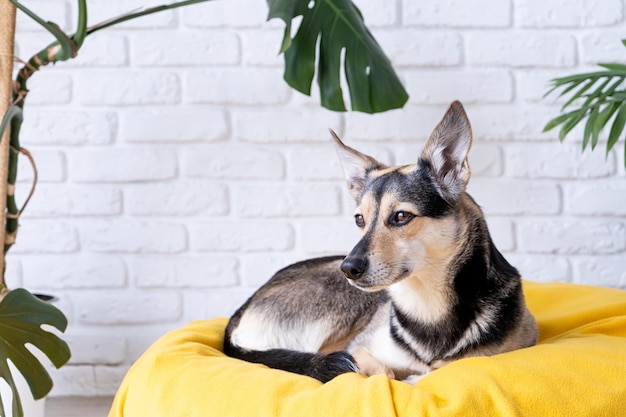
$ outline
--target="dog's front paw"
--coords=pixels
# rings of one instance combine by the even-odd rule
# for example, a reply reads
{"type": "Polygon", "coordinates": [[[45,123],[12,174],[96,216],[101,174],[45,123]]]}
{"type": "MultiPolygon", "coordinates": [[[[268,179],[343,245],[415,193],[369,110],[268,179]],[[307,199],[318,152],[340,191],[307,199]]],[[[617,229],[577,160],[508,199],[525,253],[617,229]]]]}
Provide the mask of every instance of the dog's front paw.
{"type": "Polygon", "coordinates": [[[402,382],[404,382],[411,385],[414,385],[427,375],[428,374],[422,374],[420,375],[410,375],[405,378],[402,382]]]}
{"type": "Polygon", "coordinates": [[[367,376],[377,375],[381,374],[385,374],[389,379],[395,379],[395,375],[392,369],[388,367],[374,358],[373,356],[363,349],[360,349],[353,353],[353,356],[357,363],[359,370],[359,372],[367,376]]]}

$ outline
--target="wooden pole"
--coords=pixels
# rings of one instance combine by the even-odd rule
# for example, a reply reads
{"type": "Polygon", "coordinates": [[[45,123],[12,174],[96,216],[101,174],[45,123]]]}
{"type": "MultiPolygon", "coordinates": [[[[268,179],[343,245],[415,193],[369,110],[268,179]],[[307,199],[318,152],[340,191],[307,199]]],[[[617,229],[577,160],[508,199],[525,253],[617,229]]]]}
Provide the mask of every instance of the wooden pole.
{"type": "MultiPolygon", "coordinates": [[[[3,117],[10,106],[12,98],[12,81],[14,62],[14,49],[15,27],[16,8],[7,0],[0,0],[0,118],[3,117]]],[[[5,238],[5,227],[7,184],[10,132],[7,127],[2,137],[0,144],[0,212],[2,221],[0,225],[0,243],[3,245],[5,238]]],[[[0,284],[4,285],[0,296],[3,296],[7,291],[4,273],[6,268],[4,253],[0,257],[0,284]]]]}

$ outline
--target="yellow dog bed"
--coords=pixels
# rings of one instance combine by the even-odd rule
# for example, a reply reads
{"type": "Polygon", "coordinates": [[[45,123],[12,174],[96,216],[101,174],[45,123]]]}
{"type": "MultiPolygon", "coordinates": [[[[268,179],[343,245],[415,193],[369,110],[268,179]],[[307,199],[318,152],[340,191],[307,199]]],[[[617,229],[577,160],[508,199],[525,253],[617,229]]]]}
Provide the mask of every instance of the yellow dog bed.
{"type": "Polygon", "coordinates": [[[558,417],[587,416],[615,417],[626,416],[626,291],[565,284],[541,284],[526,282],[524,288],[528,305],[540,325],[540,338],[538,346],[494,356],[460,360],[433,372],[413,386],[380,375],[367,378],[354,373],[344,374],[324,385],[313,379],[226,357],[221,351],[226,319],[194,322],[161,338],[130,369],[117,394],[108,417],[222,417],[283,416],[294,417],[317,416],[375,417],[398,416],[479,416],[483,417],[542,416],[558,417]]]}

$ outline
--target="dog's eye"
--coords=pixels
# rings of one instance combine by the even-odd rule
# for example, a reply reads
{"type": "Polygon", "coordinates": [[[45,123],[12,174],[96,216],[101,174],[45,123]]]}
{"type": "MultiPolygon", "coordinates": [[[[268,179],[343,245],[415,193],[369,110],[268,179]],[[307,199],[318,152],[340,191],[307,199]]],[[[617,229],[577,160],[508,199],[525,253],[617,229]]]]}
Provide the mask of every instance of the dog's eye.
{"type": "Polygon", "coordinates": [[[361,214],[357,214],[353,217],[355,217],[355,222],[358,227],[361,228],[365,226],[365,221],[362,215],[361,214]]]}
{"type": "Polygon", "coordinates": [[[412,214],[408,212],[404,211],[397,211],[392,215],[391,222],[392,225],[399,226],[404,225],[411,221],[415,216],[412,214]]]}

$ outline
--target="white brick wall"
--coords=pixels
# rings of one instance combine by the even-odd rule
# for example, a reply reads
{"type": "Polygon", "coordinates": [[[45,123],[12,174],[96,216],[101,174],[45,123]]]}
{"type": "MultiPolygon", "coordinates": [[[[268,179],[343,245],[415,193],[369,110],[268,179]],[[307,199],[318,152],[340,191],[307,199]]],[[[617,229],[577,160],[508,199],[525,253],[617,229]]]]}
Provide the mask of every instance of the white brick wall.
{"type": "MultiPolygon", "coordinates": [[[[219,0],[130,22],[88,38],[77,59],[45,69],[32,78],[21,140],[37,159],[41,183],[21,222],[17,243],[10,254],[7,272],[10,285],[55,293],[70,322],[67,337],[74,355],[70,364],[55,374],[54,395],[112,395],[130,364],[160,335],[191,320],[228,315],[278,268],[305,257],[348,252],[359,236],[351,220],[353,205],[344,188],[342,175],[327,128],[335,129],[348,143],[389,163],[412,163],[451,99],[463,99],[475,133],[470,191],[484,208],[495,242],[527,279],[626,287],[626,174],[621,141],[606,161],[603,150],[580,154],[580,133],[560,145],[556,132],[541,133],[545,122],[559,112],[558,99],[541,99],[550,78],[590,69],[597,62],[626,59],[620,40],[626,31],[626,0],[355,0],[372,31],[391,58],[412,97],[405,109],[378,115],[332,113],[320,108],[317,101],[290,90],[282,80],[282,58],[277,55],[283,28],[281,22],[266,22],[265,0],[219,0]]],[[[73,0],[30,0],[29,5],[70,31],[77,16],[73,0]]],[[[49,36],[20,14],[17,41],[20,58],[25,59],[51,41],[49,36]]],[[[143,6],[158,5],[164,1],[90,0],[91,23],[143,6]]],[[[22,158],[17,193],[21,200],[26,195],[33,172],[22,158]]]]}

